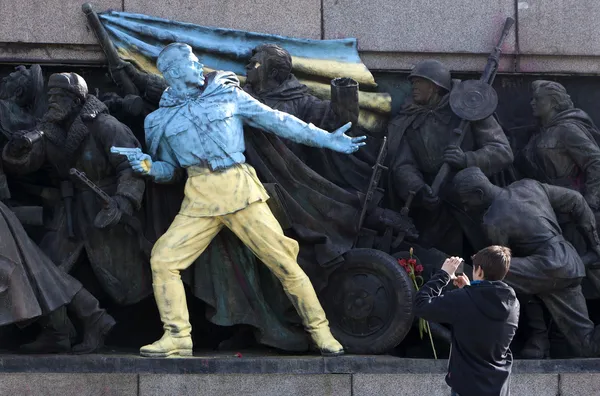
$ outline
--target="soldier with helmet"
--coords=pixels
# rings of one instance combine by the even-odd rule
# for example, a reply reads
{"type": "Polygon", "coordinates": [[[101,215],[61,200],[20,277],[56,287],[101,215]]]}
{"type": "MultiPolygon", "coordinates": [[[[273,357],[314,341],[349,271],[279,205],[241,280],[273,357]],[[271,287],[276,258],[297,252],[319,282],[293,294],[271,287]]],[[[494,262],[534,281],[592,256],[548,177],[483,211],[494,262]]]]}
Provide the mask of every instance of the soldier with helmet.
{"type": "Polygon", "coordinates": [[[456,140],[454,130],[458,127],[461,120],[452,110],[449,104],[450,92],[459,81],[452,79],[448,67],[436,60],[424,60],[416,65],[409,76],[412,87],[412,102],[405,105],[388,126],[389,154],[388,207],[399,211],[406,201],[411,191],[416,193],[411,215],[420,234],[420,243],[427,248],[434,247],[448,254],[461,255],[463,247],[463,234],[459,223],[467,218],[453,198],[451,189],[443,187],[438,196],[433,193],[431,185],[442,165],[447,162],[455,172],[474,166],[479,168],[488,176],[498,173],[513,162],[513,154],[505,134],[493,116],[472,122],[460,148],[451,144],[456,140]]]}
{"type": "MultiPolygon", "coordinates": [[[[75,168],[86,174],[89,179],[108,195],[121,216],[134,216],[136,211],[140,209],[145,187],[145,181],[133,174],[126,157],[111,152],[111,146],[134,148],[141,146],[130,129],[110,115],[107,106],[94,96],[89,94],[86,81],[76,73],[57,73],[51,75],[48,81],[48,109],[35,131],[13,137],[3,149],[2,158],[6,169],[14,174],[26,174],[41,170],[47,173],[47,177],[61,187],[63,198],[69,195],[72,199],[72,207],[64,206],[67,221],[63,222],[44,236],[41,245],[49,248],[45,252],[57,264],[67,268],[66,263],[75,263],[82,254],[87,254],[92,270],[105,291],[114,302],[122,305],[135,304],[151,294],[151,276],[148,264],[140,249],[137,236],[122,223],[117,216],[111,216],[115,211],[106,205],[92,190],[82,183],[71,183],[70,169],[75,168]]],[[[85,305],[90,307],[98,303],[90,300],[85,305]]]]}

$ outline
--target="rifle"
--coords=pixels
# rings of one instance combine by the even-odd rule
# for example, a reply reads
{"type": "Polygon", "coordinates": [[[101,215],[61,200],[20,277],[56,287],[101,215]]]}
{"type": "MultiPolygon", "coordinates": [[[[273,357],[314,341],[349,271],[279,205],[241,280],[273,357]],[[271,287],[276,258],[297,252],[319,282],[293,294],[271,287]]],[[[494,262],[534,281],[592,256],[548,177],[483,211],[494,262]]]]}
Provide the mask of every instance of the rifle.
{"type": "Polygon", "coordinates": [[[69,173],[85,184],[89,188],[101,199],[108,208],[108,212],[106,218],[106,224],[111,220],[116,219],[130,228],[133,234],[137,236],[139,245],[142,252],[149,259],[152,249],[152,243],[145,238],[141,223],[138,219],[133,216],[127,214],[120,211],[115,201],[99,187],[87,178],[86,174],[74,168],[71,168],[69,173]]]}
{"type": "Polygon", "coordinates": [[[115,48],[99,18],[97,13],[93,9],[91,3],[84,3],[82,6],[82,11],[86,16],[90,26],[98,40],[101,47],[107,59],[111,76],[115,82],[119,85],[125,95],[129,94],[134,95],[139,95],[139,91],[124,69],[127,64],[121,60],[115,48]]]}
{"type": "Polygon", "coordinates": [[[373,198],[374,193],[378,186],[382,171],[388,169],[386,166],[382,165],[384,161],[387,154],[387,137],[384,137],[377,158],[375,165],[373,167],[373,172],[370,180],[368,189],[365,198],[358,224],[358,228],[359,232],[364,222],[367,210],[373,198]]]}
{"type": "MultiPolygon", "coordinates": [[[[482,76],[480,80],[487,84],[492,85],[498,70],[499,60],[501,53],[501,47],[515,21],[513,18],[508,17],[505,22],[501,35],[496,45],[489,56],[482,76]]],[[[444,163],[438,172],[431,186],[434,195],[438,195],[442,186],[448,177],[451,171],[450,166],[446,163],[444,163]]],[[[458,127],[454,131],[456,135],[456,140],[453,145],[460,147],[464,139],[465,134],[470,124],[470,122],[462,118],[458,127]]]]}

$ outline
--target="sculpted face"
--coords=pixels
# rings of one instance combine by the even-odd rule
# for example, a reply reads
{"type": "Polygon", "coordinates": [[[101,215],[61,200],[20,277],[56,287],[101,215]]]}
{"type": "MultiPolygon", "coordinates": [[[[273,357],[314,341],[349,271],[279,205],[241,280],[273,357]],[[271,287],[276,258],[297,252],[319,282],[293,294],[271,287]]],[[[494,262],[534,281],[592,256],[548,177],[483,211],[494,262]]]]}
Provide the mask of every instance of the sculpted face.
{"type": "Polygon", "coordinates": [[[544,90],[537,90],[533,95],[530,104],[532,108],[532,112],[534,117],[545,117],[553,112],[554,106],[552,99],[549,95],[544,95],[544,90]]]}
{"type": "Polygon", "coordinates": [[[470,212],[468,211],[475,210],[481,208],[484,204],[483,196],[483,192],[480,190],[474,190],[476,191],[464,192],[459,192],[461,203],[465,211],[470,212]]]}
{"type": "Polygon", "coordinates": [[[80,103],[75,96],[66,91],[56,88],[52,88],[48,94],[48,109],[43,118],[44,121],[57,123],[63,121],[73,113],[80,103]]]}
{"type": "Polygon", "coordinates": [[[24,95],[28,88],[27,85],[30,80],[29,72],[24,66],[20,66],[15,69],[16,70],[7,76],[2,79],[0,85],[0,98],[6,99],[13,98],[18,98],[24,95]]]}
{"type": "Polygon", "coordinates": [[[262,52],[258,52],[252,56],[245,68],[246,69],[247,83],[253,86],[259,86],[261,77],[261,69],[264,68],[263,61],[264,55],[262,52]]]}
{"type": "Polygon", "coordinates": [[[204,85],[205,79],[203,71],[203,66],[204,66],[194,54],[183,49],[178,49],[165,54],[165,58],[168,62],[170,56],[175,64],[166,73],[165,78],[170,82],[175,82],[182,83],[188,86],[200,85],[200,86],[204,85]]]}
{"type": "Polygon", "coordinates": [[[428,80],[420,77],[414,77],[411,79],[412,87],[412,94],[413,102],[417,104],[423,105],[427,104],[434,95],[439,89],[435,84],[428,80]]]}

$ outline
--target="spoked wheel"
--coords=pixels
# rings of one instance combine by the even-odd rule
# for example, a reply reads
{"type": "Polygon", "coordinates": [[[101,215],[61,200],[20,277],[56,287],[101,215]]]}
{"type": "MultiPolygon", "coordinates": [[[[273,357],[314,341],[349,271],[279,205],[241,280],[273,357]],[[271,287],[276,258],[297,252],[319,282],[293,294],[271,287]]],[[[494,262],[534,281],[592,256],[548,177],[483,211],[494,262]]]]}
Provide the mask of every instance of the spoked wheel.
{"type": "Polygon", "coordinates": [[[333,334],[349,353],[362,354],[378,354],[385,353],[399,344],[411,328],[413,321],[413,309],[414,289],[406,272],[393,257],[381,251],[372,249],[353,249],[345,254],[343,264],[331,274],[328,285],[321,294],[321,300],[328,317],[333,334]]]}

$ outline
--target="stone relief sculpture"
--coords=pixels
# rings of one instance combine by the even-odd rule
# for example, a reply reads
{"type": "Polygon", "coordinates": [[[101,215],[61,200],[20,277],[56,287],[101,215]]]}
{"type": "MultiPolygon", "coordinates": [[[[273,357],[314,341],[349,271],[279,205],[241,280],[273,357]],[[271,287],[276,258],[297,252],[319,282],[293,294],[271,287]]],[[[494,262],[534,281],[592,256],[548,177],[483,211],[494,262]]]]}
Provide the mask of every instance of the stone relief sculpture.
{"type": "MultiPolygon", "coordinates": [[[[95,13],[88,4],[83,9],[107,56],[111,76],[121,91],[90,95],[85,80],[74,73],[57,73],[49,77],[47,102],[40,66],[19,67],[0,84],[0,125],[5,175],[0,173],[0,192],[7,252],[7,267],[19,269],[7,282],[7,291],[24,291],[22,299],[0,299],[0,321],[22,326],[37,318],[43,329],[36,342],[23,346],[22,352],[98,352],[115,321],[69,272],[80,257],[88,256],[94,275],[115,304],[130,305],[154,294],[163,325],[163,338],[140,349],[142,356],[192,356],[191,325],[185,301],[193,295],[206,304],[209,322],[241,328],[232,339],[221,342],[220,349],[247,347],[255,342],[287,351],[307,351],[311,340],[323,355],[388,352],[404,338],[412,326],[412,282],[398,262],[413,247],[428,269],[435,269],[445,255],[465,255],[489,242],[513,248],[513,266],[506,281],[517,290],[525,311],[520,323],[528,341],[519,354],[526,359],[550,357],[549,324],[552,319],[577,356],[596,356],[595,327],[589,317],[580,284],[584,280],[599,288],[596,266],[600,259],[596,230],[598,130],[588,114],[576,108],[562,84],[542,80],[532,83],[532,109],[539,123],[525,148],[513,151],[496,115],[497,95],[490,84],[495,76],[501,43],[511,26],[509,19],[480,81],[453,79],[446,65],[431,59],[420,62],[411,71],[412,98],[388,124],[391,97],[376,90],[374,78],[357,57],[336,55],[351,41],[297,42],[274,36],[172,23],[172,44],[156,36],[148,45],[134,48],[129,43],[165,20],[117,12],[95,13]],[[82,344],[71,348],[68,310],[85,323],[82,344]],[[182,44],[197,33],[216,41],[222,51],[182,44]],[[51,275],[21,283],[16,277],[38,269],[51,275]],[[47,229],[40,239],[27,236],[30,224],[47,229]],[[511,167],[522,180],[507,180],[498,175],[511,167]],[[328,53],[326,62],[314,62],[305,55],[328,53]],[[8,307],[23,306],[22,315],[9,314],[8,307]],[[244,47],[226,40],[244,36],[244,47]],[[59,194],[48,201],[48,191],[59,194]],[[187,298],[182,284],[191,288],[187,298]]],[[[445,339],[444,327],[432,328],[437,341],[445,339]]]]}

